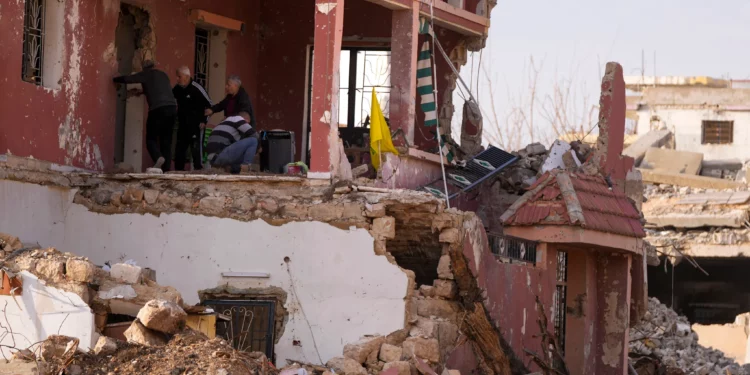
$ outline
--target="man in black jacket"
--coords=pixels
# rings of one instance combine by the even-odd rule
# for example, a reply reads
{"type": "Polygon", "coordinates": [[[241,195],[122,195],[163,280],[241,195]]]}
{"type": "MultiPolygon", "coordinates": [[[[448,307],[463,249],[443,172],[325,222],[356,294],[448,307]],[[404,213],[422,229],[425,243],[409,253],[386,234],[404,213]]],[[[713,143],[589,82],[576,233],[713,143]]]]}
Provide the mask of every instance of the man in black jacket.
{"type": "Polygon", "coordinates": [[[175,151],[175,170],[184,170],[186,159],[187,148],[190,147],[191,151],[194,170],[198,170],[202,169],[202,136],[201,125],[206,123],[207,119],[204,113],[205,109],[212,107],[212,103],[208,95],[203,87],[191,78],[190,69],[185,66],[181,66],[177,71],[177,76],[178,84],[174,86],[173,93],[178,105],[178,111],[177,115],[178,121],[177,141],[175,151]]]}
{"type": "Polygon", "coordinates": [[[177,112],[177,104],[173,95],[170,81],[168,75],[162,71],[155,69],[153,61],[145,60],[142,65],[142,71],[128,76],[120,76],[113,79],[114,83],[126,84],[141,83],[149,108],[146,130],[146,143],[149,154],[154,162],[154,168],[160,168],[164,171],[169,171],[171,164],[171,145],[173,128],[177,112]]]}
{"type": "Polygon", "coordinates": [[[205,115],[210,117],[213,113],[224,112],[225,117],[237,116],[241,112],[245,112],[249,114],[250,118],[250,123],[253,128],[257,128],[256,120],[250,98],[246,91],[242,86],[241,80],[237,75],[233,75],[228,78],[225,88],[227,95],[223,100],[209,109],[205,109],[205,115]]]}

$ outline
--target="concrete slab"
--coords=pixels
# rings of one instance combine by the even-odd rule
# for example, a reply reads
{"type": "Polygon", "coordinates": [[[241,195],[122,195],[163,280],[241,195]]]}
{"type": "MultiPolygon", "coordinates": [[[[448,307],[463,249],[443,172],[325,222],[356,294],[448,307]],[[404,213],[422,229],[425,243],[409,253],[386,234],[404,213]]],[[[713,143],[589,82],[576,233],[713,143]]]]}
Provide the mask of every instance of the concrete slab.
{"type": "Polygon", "coordinates": [[[677,213],[650,215],[646,213],[647,226],[660,227],[691,228],[710,227],[724,227],[739,228],[743,227],[748,218],[748,214],[746,210],[731,210],[720,214],[708,213],[687,214],[677,213]]]}
{"type": "Polygon", "coordinates": [[[700,176],[666,172],[646,169],[639,169],[642,175],[643,181],[647,183],[658,184],[663,184],[681,186],[686,186],[696,188],[724,190],[727,189],[736,189],[747,186],[743,183],[729,180],[700,176]]]}
{"type": "Polygon", "coordinates": [[[684,197],[676,203],[680,205],[725,205],[723,204],[734,205],[743,204],[750,200],[750,192],[746,191],[741,191],[737,192],[722,192],[698,194],[692,194],[684,197]]]}
{"type": "Polygon", "coordinates": [[[692,175],[696,175],[700,172],[703,160],[703,154],[691,152],[667,149],[649,148],[646,152],[642,162],[639,168],[653,170],[692,175]]]}
{"type": "Polygon", "coordinates": [[[658,130],[656,131],[651,131],[638,138],[635,142],[625,149],[622,154],[634,158],[636,167],[640,164],[646,153],[650,148],[663,146],[673,134],[668,130],[658,130]]]}
{"type": "Polygon", "coordinates": [[[690,256],[695,257],[723,258],[746,257],[750,256],[750,244],[734,245],[723,245],[701,244],[690,244],[690,246],[686,249],[682,251],[690,256]]]}
{"type": "Polygon", "coordinates": [[[743,169],[743,164],[741,160],[737,159],[729,159],[725,160],[704,160],[702,164],[700,175],[718,178],[725,178],[730,177],[734,178],[737,174],[737,172],[743,169]]]}
{"type": "Polygon", "coordinates": [[[35,362],[29,362],[29,363],[18,361],[13,361],[9,363],[0,363],[0,375],[38,375],[37,367],[35,362]]]}

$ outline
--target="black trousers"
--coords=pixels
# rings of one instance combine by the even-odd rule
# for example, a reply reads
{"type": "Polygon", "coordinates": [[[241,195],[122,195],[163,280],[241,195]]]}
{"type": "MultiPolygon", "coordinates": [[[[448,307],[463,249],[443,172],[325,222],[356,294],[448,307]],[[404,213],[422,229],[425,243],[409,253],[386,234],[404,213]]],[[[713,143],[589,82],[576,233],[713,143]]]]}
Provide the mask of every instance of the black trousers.
{"type": "Polygon", "coordinates": [[[202,157],[203,133],[200,128],[201,119],[205,121],[205,117],[202,117],[196,121],[188,116],[184,117],[180,116],[180,122],[178,126],[177,139],[175,150],[175,170],[184,170],[187,157],[187,150],[189,146],[191,153],[194,170],[198,170],[202,169],[202,157]]]}
{"type": "Polygon", "coordinates": [[[173,130],[176,118],[177,110],[176,106],[166,106],[157,108],[149,111],[147,119],[146,134],[146,143],[148,152],[154,163],[161,157],[165,158],[165,162],[161,169],[166,172],[171,168],[171,149],[173,130]]]}

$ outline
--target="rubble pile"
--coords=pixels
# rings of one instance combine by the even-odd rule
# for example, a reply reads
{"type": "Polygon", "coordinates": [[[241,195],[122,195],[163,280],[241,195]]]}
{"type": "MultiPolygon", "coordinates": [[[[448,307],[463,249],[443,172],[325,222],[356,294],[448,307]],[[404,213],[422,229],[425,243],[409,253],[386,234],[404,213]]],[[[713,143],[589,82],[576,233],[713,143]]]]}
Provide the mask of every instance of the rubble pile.
{"type": "Polygon", "coordinates": [[[747,187],[744,187],[736,189],[707,189],[684,186],[679,186],[664,184],[647,184],[644,189],[644,196],[647,198],[660,198],[664,199],[673,198],[679,198],[689,194],[698,194],[709,193],[726,192],[748,190],[747,187]]]}
{"type": "Polygon", "coordinates": [[[680,316],[670,308],[662,304],[655,298],[650,298],[647,311],[642,321],[630,330],[630,358],[637,361],[639,357],[653,356],[659,359],[664,366],[681,369],[686,374],[708,375],[719,374],[743,375],[750,373],[747,369],[741,367],[731,359],[724,356],[723,352],[709,348],[702,347],[698,343],[698,335],[692,331],[690,323],[685,316],[680,316]]]}

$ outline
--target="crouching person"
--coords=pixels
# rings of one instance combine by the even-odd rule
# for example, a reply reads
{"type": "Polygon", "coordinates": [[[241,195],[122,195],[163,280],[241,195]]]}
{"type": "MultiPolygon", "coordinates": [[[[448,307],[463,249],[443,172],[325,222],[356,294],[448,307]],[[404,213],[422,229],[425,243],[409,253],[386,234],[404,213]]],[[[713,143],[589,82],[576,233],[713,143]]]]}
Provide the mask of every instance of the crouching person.
{"type": "Polygon", "coordinates": [[[208,140],[206,148],[208,155],[208,165],[205,167],[229,167],[232,174],[249,171],[257,150],[258,144],[258,138],[256,132],[249,123],[251,116],[246,112],[241,112],[236,116],[230,116],[214,128],[208,140]]]}

